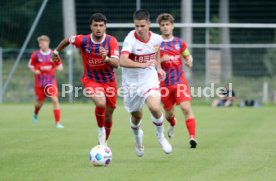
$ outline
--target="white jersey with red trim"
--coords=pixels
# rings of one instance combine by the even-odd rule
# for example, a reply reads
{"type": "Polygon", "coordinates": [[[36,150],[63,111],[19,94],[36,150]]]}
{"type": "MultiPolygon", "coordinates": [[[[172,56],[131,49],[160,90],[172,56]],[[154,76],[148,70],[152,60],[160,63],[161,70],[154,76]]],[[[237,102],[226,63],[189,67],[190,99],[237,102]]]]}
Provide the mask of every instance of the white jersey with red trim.
{"type": "MultiPolygon", "coordinates": [[[[122,83],[124,90],[124,103],[125,109],[129,112],[133,112],[141,110],[148,96],[158,94],[160,97],[158,74],[154,66],[146,68],[122,68],[122,83]]],[[[153,60],[155,59],[155,55],[159,48],[162,42],[162,38],[161,36],[151,32],[149,32],[149,36],[148,40],[144,41],[140,39],[134,30],[129,33],[125,39],[124,42],[121,54],[128,54],[130,60],[137,62],[142,63],[153,60]]]]}
{"type": "MultiPolygon", "coordinates": [[[[122,54],[129,54],[129,59],[136,62],[144,63],[155,59],[155,55],[159,48],[162,42],[162,37],[159,35],[152,32],[149,32],[149,36],[148,40],[141,40],[138,36],[135,30],[133,30],[128,34],[124,41],[123,46],[121,53],[122,54]]],[[[147,68],[122,68],[122,77],[123,81],[138,83],[139,82],[148,82],[150,81],[159,82],[157,72],[154,66],[147,68]]]]}

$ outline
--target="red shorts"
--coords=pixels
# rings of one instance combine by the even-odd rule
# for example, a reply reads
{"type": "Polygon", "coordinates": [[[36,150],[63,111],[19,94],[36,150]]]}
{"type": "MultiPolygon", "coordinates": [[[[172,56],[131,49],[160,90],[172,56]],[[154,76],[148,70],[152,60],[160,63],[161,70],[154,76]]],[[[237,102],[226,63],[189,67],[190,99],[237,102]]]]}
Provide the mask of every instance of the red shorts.
{"type": "Polygon", "coordinates": [[[106,84],[93,82],[91,81],[82,81],[84,88],[86,91],[86,96],[90,97],[92,96],[97,92],[102,92],[105,94],[106,100],[106,106],[109,106],[113,108],[116,108],[116,104],[117,90],[116,83],[106,84]]]}
{"type": "Polygon", "coordinates": [[[174,105],[174,104],[178,105],[182,102],[188,101],[191,102],[192,100],[192,98],[190,94],[189,85],[186,83],[182,83],[184,84],[179,84],[172,86],[164,87],[160,87],[161,95],[161,100],[163,104],[163,108],[166,110],[171,110],[174,105]]]}
{"type": "Polygon", "coordinates": [[[58,88],[56,84],[50,84],[47,86],[43,87],[35,86],[35,90],[36,100],[41,101],[42,101],[47,97],[45,96],[50,97],[58,97],[58,88]]]}

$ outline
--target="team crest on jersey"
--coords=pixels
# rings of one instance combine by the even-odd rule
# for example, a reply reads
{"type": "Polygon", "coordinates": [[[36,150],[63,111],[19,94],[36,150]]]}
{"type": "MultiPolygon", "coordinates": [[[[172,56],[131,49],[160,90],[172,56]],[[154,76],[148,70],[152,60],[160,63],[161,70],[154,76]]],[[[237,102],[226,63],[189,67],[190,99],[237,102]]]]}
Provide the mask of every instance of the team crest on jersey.
{"type": "Polygon", "coordinates": [[[176,44],[175,47],[176,50],[179,50],[180,48],[179,44],[176,44]]]}
{"type": "Polygon", "coordinates": [[[41,58],[39,58],[38,61],[41,62],[44,60],[41,58]]]}

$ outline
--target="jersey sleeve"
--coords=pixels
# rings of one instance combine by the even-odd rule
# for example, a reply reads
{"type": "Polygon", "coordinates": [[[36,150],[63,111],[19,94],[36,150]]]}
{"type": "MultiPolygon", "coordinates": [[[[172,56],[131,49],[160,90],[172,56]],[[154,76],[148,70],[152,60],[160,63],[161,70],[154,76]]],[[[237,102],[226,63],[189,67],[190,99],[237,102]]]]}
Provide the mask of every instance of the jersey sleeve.
{"type": "Polygon", "coordinates": [[[117,41],[116,38],[112,37],[110,41],[110,57],[114,58],[119,59],[119,46],[117,41]]]}
{"type": "Polygon", "coordinates": [[[71,44],[78,48],[80,47],[82,43],[83,35],[73,35],[69,37],[69,41],[70,43],[71,44]]]}
{"type": "Polygon", "coordinates": [[[30,68],[34,68],[36,65],[36,61],[37,63],[36,59],[37,61],[36,52],[33,52],[29,61],[28,66],[30,68]]]}
{"type": "Polygon", "coordinates": [[[190,53],[185,42],[186,41],[181,40],[181,53],[183,57],[185,57],[189,55],[190,55],[190,53]]]}
{"type": "Polygon", "coordinates": [[[132,43],[130,35],[129,35],[125,38],[121,52],[121,54],[130,54],[132,51],[132,43]]]}
{"type": "Polygon", "coordinates": [[[158,44],[160,48],[163,40],[162,37],[162,36],[158,35],[158,44]]]}

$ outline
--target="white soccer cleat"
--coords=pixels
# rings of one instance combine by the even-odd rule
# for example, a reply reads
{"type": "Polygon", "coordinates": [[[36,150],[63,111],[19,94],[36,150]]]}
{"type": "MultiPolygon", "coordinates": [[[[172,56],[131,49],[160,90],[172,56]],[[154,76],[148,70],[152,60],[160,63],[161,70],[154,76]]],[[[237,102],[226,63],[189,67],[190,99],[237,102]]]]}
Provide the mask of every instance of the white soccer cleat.
{"type": "Polygon", "coordinates": [[[168,130],[168,138],[172,138],[174,134],[175,130],[175,126],[170,126],[168,130]]]}
{"type": "Polygon", "coordinates": [[[135,137],[135,148],[136,154],[138,157],[142,157],[144,155],[144,151],[143,138],[143,130],[140,129],[138,134],[133,136],[135,137]]]}
{"type": "Polygon", "coordinates": [[[62,124],[58,123],[57,123],[55,127],[59,129],[63,129],[64,127],[62,124]]]}
{"type": "Polygon", "coordinates": [[[172,151],[172,146],[171,145],[164,136],[157,136],[157,138],[163,150],[166,154],[170,154],[172,151]]]}
{"type": "Polygon", "coordinates": [[[98,144],[101,145],[106,145],[106,136],[105,129],[103,126],[102,128],[98,128],[98,144]]]}

